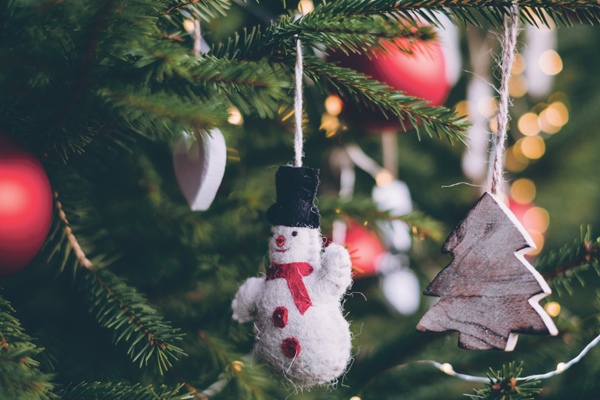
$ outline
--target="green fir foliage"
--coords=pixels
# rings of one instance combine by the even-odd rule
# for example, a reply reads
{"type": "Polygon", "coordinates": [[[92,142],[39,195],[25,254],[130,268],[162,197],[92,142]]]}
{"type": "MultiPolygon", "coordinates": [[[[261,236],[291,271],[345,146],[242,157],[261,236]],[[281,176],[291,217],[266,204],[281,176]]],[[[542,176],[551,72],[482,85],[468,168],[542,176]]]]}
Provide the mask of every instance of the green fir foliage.
{"type": "Polygon", "coordinates": [[[542,390],[534,387],[539,385],[539,381],[533,380],[518,380],[523,371],[522,364],[517,365],[514,361],[507,366],[503,365],[502,370],[496,371],[490,369],[488,376],[490,382],[485,384],[485,389],[475,390],[476,395],[466,395],[472,399],[491,400],[533,400],[535,395],[542,390]]]}
{"type": "Polygon", "coordinates": [[[46,400],[53,397],[50,392],[54,386],[50,383],[52,376],[40,371],[39,355],[43,350],[35,345],[32,338],[25,333],[18,320],[14,315],[15,311],[7,300],[0,296],[0,398],[5,399],[36,400],[46,400]]]}

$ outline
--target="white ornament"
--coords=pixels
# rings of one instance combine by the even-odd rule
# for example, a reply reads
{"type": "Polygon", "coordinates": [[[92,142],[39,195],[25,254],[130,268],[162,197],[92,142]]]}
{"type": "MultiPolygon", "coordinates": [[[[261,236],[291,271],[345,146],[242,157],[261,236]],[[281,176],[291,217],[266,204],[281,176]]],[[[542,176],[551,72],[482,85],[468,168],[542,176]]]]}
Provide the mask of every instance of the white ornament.
{"type": "Polygon", "coordinates": [[[241,286],[232,303],[233,318],[241,323],[254,320],[256,335],[255,352],[280,374],[298,387],[307,387],[332,383],[344,372],[351,357],[351,338],[348,322],[343,318],[341,299],[352,282],[350,257],[346,249],[332,242],[322,253],[322,240],[319,229],[274,225],[272,229],[272,237],[270,241],[270,255],[271,267],[264,278],[250,278],[241,286]]]}
{"type": "MultiPolygon", "coordinates": [[[[405,215],[412,212],[413,208],[409,190],[407,184],[399,180],[395,180],[390,183],[385,185],[378,185],[373,188],[372,197],[380,210],[389,211],[391,216],[396,216],[405,215]]],[[[378,221],[377,224],[383,235],[383,238],[387,248],[400,252],[409,250],[411,246],[412,240],[408,225],[402,221],[398,220],[390,221],[378,221]]]]}
{"type": "Polygon", "coordinates": [[[399,312],[404,315],[410,315],[417,311],[419,307],[421,295],[421,290],[419,281],[414,272],[405,266],[408,262],[407,257],[400,255],[394,255],[387,253],[381,263],[380,269],[383,275],[381,284],[384,295],[390,304],[399,312]]]}
{"type": "Polygon", "coordinates": [[[210,130],[210,135],[204,131],[199,134],[195,141],[191,141],[189,135],[185,132],[175,147],[173,153],[173,161],[176,177],[181,190],[191,209],[197,211],[203,211],[208,209],[213,201],[223,178],[226,162],[226,147],[225,140],[221,132],[217,128],[210,130]]]}

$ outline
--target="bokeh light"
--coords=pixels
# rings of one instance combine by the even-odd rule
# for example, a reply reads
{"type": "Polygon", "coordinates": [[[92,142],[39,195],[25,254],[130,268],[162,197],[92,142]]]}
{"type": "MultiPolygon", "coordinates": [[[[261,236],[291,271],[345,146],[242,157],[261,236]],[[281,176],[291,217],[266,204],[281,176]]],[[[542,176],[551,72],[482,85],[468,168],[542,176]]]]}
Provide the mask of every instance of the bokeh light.
{"type": "Polygon", "coordinates": [[[523,224],[525,228],[537,231],[543,233],[548,229],[550,219],[549,214],[544,208],[538,207],[532,207],[524,213],[523,218],[523,224]]]}
{"type": "Polygon", "coordinates": [[[195,27],[194,21],[192,20],[185,20],[183,25],[185,30],[189,33],[191,33],[194,31],[195,27]]]}
{"type": "Polygon", "coordinates": [[[512,198],[516,203],[523,204],[527,204],[531,203],[534,199],[536,195],[536,188],[534,182],[526,178],[522,178],[515,181],[511,186],[510,190],[510,194],[512,198]]]}
{"type": "Polygon", "coordinates": [[[526,136],[535,136],[540,132],[540,128],[538,124],[538,116],[533,113],[526,113],[519,119],[518,124],[519,131],[526,136]]]}
{"type": "Polygon", "coordinates": [[[298,5],[298,11],[305,15],[313,11],[314,9],[314,5],[312,1],[313,0],[301,0],[298,5]]]}
{"type": "Polygon", "coordinates": [[[510,77],[508,85],[510,97],[511,96],[515,98],[519,98],[523,96],[527,93],[528,89],[528,85],[525,76],[521,75],[514,75],[510,77]]]}
{"type": "Polygon", "coordinates": [[[543,53],[542,53],[539,59],[539,65],[543,73],[550,75],[555,75],[561,72],[563,68],[562,60],[560,56],[556,51],[552,50],[547,50],[543,53]]]}
{"type": "MultiPolygon", "coordinates": [[[[508,171],[513,172],[519,172],[523,170],[528,166],[529,161],[530,160],[523,156],[519,158],[515,156],[515,146],[511,146],[506,150],[505,155],[505,166],[508,171]]],[[[518,152],[522,155],[522,153],[518,152]]]]}
{"type": "Polygon", "coordinates": [[[559,303],[555,302],[548,302],[544,307],[545,311],[551,316],[554,317],[558,316],[561,310],[561,307],[559,303]]]}
{"type": "Polygon", "coordinates": [[[498,121],[496,116],[489,121],[489,125],[490,129],[493,133],[496,133],[498,129],[498,121]]]}
{"type": "Polygon", "coordinates": [[[520,54],[515,54],[515,59],[511,68],[511,72],[514,76],[515,75],[521,74],[525,70],[526,66],[525,60],[523,56],[520,54]]]}
{"type": "Polygon", "coordinates": [[[460,117],[465,116],[469,121],[473,120],[472,116],[469,112],[471,106],[470,102],[466,100],[462,100],[455,105],[455,110],[457,111],[457,115],[460,117]]]}
{"type": "Polygon", "coordinates": [[[243,123],[243,118],[241,114],[238,109],[234,107],[230,107],[228,110],[229,114],[228,121],[230,124],[237,125],[242,125],[243,123]]]}
{"type": "Polygon", "coordinates": [[[386,169],[382,169],[377,173],[376,178],[376,182],[378,186],[386,186],[391,183],[394,179],[393,175],[387,170],[386,169]]]}
{"type": "Polygon", "coordinates": [[[343,107],[343,103],[341,99],[337,96],[335,95],[331,95],[326,98],[325,102],[325,106],[327,113],[333,116],[338,116],[341,112],[343,107]]]}
{"type": "Polygon", "coordinates": [[[530,136],[520,139],[518,142],[520,145],[522,153],[529,159],[538,159],[544,155],[545,151],[545,142],[541,137],[537,136],[530,136]]]}
{"type": "Polygon", "coordinates": [[[544,244],[544,235],[541,233],[537,231],[533,230],[529,230],[526,232],[528,232],[532,239],[536,247],[536,249],[534,249],[527,253],[528,256],[534,256],[540,253],[543,248],[544,244]]]}
{"type": "Polygon", "coordinates": [[[478,100],[477,105],[477,109],[480,114],[486,117],[492,117],[496,113],[497,107],[496,99],[490,96],[484,96],[478,100]]]}

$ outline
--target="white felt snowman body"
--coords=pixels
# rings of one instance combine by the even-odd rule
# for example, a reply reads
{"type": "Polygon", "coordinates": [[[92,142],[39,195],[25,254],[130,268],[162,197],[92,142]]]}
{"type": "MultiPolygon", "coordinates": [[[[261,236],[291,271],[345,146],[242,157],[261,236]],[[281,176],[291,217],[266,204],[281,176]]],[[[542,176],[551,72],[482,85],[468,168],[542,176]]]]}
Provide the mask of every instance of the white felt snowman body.
{"type": "Polygon", "coordinates": [[[297,386],[302,387],[326,384],[335,381],[345,370],[351,356],[351,339],[348,322],[343,318],[341,302],[343,295],[352,282],[350,257],[346,249],[339,245],[332,243],[321,253],[322,238],[318,229],[278,226],[273,226],[273,236],[270,241],[270,255],[271,267],[264,278],[251,278],[241,287],[232,304],[234,313],[232,317],[240,322],[255,320],[256,340],[255,351],[267,363],[297,386]]]}
{"type": "Polygon", "coordinates": [[[351,261],[348,251],[341,246],[333,243],[323,250],[319,227],[320,218],[313,202],[318,182],[318,171],[302,168],[281,167],[277,174],[278,202],[267,212],[267,217],[272,224],[272,236],[270,240],[270,265],[264,277],[248,279],[240,288],[232,304],[234,319],[242,323],[254,320],[256,333],[255,352],[278,372],[298,387],[307,387],[332,383],[344,372],[351,357],[351,336],[348,323],[343,316],[341,301],[344,294],[351,284],[351,261]],[[296,192],[298,196],[288,196],[291,200],[281,203],[289,192],[296,192]],[[303,199],[300,204],[293,204],[296,197],[303,199]],[[294,189],[284,187],[293,181],[294,189]],[[297,209],[308,211],[294,215],[297,209]]]}

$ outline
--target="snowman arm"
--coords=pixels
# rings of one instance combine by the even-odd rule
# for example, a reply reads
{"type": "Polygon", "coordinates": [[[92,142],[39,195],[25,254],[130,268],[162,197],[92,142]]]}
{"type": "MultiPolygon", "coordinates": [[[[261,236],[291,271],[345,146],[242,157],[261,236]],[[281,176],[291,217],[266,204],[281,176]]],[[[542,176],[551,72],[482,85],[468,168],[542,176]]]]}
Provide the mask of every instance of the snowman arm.
{"type": "Polygon", "coordinates": [[[322,268],[318,271],[320,275],[318,281],[319,285],[321,285],[323,290],[337,297],[341,297],[352,283],[351,270],[351,260],[348,251],[341,245],[332,242],[325,250],[322,256],[321,263],[322,268]]]}
{"type": "Polygon", "coordinates": [[[249,278],[239,289],[232,303],[233,315],[232,314],[233,319],[241,323],[252,321],[256,312],[257,306],[257,301],[259,294],[263,292],[265,280],[264,278],[249,278]]]}

